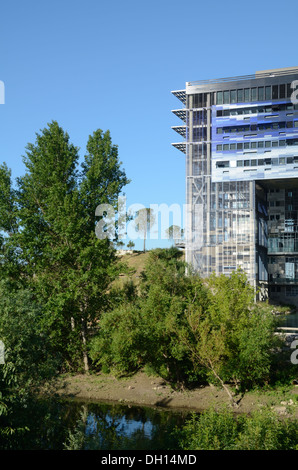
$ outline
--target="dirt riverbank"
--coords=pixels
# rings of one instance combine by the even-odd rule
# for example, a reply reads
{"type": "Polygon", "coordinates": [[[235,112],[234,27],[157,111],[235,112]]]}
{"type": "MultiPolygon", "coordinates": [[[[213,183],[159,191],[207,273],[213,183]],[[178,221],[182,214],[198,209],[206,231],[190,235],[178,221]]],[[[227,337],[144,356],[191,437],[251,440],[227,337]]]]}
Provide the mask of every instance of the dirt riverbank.
{"type": "MultiPolygon", "coordinates": [[[[68,375],[59,377],[55,384],[54,393],[61,397],[68,397],[96,402],[112,402],[126,404],[169,408],[174,409],[184,409],[196,411],[202,411],[212,406],[219,407],[224,404],[229,404],[229,400],[225,391],[212,386],[204,386],[184,391],[174,391],[162,378],[147,376],[144,372],[140,372],[131,377],[119,379],[111,375],[102,374],[78,375],[68,375]]],[[[249,413],[263,406],[269,406],[273,408],[281,415],[293,415],[298,418],[298,385],[293,385],[290,390],[275,392],[249,392],[242,399],[236,411],[240,413],[249,413]]]]}

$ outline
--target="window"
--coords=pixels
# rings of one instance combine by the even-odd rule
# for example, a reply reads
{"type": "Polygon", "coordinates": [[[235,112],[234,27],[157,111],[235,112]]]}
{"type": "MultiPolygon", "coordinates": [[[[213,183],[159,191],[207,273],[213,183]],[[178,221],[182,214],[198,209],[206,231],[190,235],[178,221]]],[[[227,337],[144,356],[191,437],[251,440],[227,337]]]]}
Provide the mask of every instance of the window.
{"type": "Polygon", "coordinates": [[[266,86],[265,89],[265,99],[267,100],[271,100],[271,86],[266,86]]]}
{"type": "Polygon", "coordinates": [[[264,143],[265,142],[261,141],[259,142],[258,143],[258,148],[263,148],[264,147],[264,143]]]}
{"type": "Polygon", "coordinates": [[[249,89],[244,89],[244,100],[245,102],[249,102],[250,100],[250,89],[248,88],[249,89]]]}
{"type": "Polygon", "coordinates": [[[257,99],[257,88],[252,88],[251,91],[251,101],[256,101],[257,99]]]}
{"type": "Polygon", "coordinates": [[[223,148],[224,151],[229,150],[229,144],[225,144],[224,143],[223,148]]]}
{"type": "Polygon", "coordinates": [[[286,145],[286,141],[284,140],[280,140],[279,142],[279,146],[285,146],[286,145]]]}
{"type": "Polygon", "coordinates": [[[221,162],[217,162],[216,164],[217,168],[225,168],[229,167],[229,161],[223,161],[221,162]]]}
{"type": "Polygon", "coordinates": [[[290,98],[292,93],[292,90],[291,83],[288,83],[287,86],[287,97],[290,98]]]}
{"type": "Polygon", "coordinates": [[[241,143],[237,143],[237,150],[242,150],[243,148],[243,144],[241,143]]]}
{"type": "Polygon", "coordinates": [[[222,145],[218,144],[220,145],[217,145],[217,151],[222,151],[222,145]]]}
{"type": "Polygon", "coordinates": [[[230,144],[230,150],[236,150],[236,143],[232,143],[234,144],[230,144]]]}
{"type": "Polygon", "coordinates": [[[266,149],[267,148],[271,147],[271,141],[266,141],[265,144],[266,149]]]}
{"type": "Polygon", "coordinates": [[[264,99],[264,87],[259,87],[258,90],[258,100],[263,101],[264,99]]]}
{"type": "Polygon", "coordinates": [[[243,102],[243,89],[239,89],[241,90],[237,90],[237,101],[238,103],[243,102]]]}
{"type": "Polygon", "coordinates": [[[278,99],[278,85],[273,85],[272,88],[272,99],[278,99]]]}
{"type": "Polygon", "coordinates": [[[222,91],[218,91],[217,94],[217,104],[223,104],[223,93],[222,91]]]}
{"type": "Polygon", "coordinates": [[[235,103],[237,102],[236,91],[237,90],[231,90],[231,103],[235,103]]]}
{"type": "Polygon", "coordinates": [[[279,97],[281,98],[285,98],[286,93],[286,89],[285,84],[281,84],[280,86],[279,84],[279,97]]]}
{"type": "Polygon", "coordinates": [[[228,91],[224,91],[223,94],[223,104],[229,104],[230,102],[230,92],[228,91]]]}

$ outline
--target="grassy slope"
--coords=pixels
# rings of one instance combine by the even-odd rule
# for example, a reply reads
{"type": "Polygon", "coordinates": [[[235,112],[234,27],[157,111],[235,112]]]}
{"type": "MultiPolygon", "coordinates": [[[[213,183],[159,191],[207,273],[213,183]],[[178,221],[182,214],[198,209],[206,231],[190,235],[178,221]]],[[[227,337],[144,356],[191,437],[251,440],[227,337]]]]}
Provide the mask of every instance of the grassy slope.
{"type": "Polygon", "coordinates": [[[120,257],[122,261],[127,264],[129,271],[130,272],[121,274],[118,280],[114,282],[114,286],[121,286],[125,281],[132,280],[136,284],[138,284],[141,272],[143,271],[147,260],[149,256],[149,252],[134,251],[133,253],[128,253],[120,257]]]}

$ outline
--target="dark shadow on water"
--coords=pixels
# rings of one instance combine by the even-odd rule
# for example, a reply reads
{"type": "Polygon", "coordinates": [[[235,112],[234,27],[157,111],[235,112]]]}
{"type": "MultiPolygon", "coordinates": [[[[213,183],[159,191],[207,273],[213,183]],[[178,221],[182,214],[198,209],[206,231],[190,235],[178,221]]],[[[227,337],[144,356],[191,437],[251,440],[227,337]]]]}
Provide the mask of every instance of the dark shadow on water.
{"type": "Polygon", "coordinates": [[[185,420],[189,416],[189,412],[165,410],[159,409],[166,404],[163,399],[156,408],[143,407],[119,404],[82,402],[77,400],[53,399],[41,399],[32,401],[25,409],[14,410],[14,416],[13,420],[16,427],[28,426],[29,430],[9,437],[0,439],[0,450],[6,449],[19,450],[88,450],[172,450],[178,448],[174,431],[176,427],[181,427],[185,420]]]}

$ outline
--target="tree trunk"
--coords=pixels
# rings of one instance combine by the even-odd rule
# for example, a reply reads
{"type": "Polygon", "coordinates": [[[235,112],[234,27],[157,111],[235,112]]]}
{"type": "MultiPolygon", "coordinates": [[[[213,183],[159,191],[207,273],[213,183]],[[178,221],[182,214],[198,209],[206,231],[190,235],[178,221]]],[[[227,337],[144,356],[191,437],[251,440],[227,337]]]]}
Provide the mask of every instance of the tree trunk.
{"type": "Polygon", "coordinates": [[[211,363],[209,362],[210,367],[212,371],[215,376],[220,382],[223,388],[226,392],[230,399],[233,407],[238,407],[238,403],[234,400],[234,398],[232,394],[221,378],[216,372],[213,367],[211,363]]]}
{"type": "Polygon", "coordinates": [[[88,373],[89,371],[89,364],[87,350],[87,331],[86,324],[83,318],[81,320],[81,332],[83,347],[83,357],[84,371],[88,373]]]}

